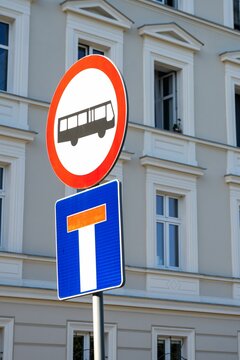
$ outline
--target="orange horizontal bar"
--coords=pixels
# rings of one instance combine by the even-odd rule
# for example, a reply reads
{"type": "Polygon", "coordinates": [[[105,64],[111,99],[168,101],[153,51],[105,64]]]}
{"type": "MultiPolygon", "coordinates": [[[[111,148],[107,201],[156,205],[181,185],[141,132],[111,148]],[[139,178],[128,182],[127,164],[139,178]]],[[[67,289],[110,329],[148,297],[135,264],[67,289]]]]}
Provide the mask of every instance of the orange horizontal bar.
{"type": "Polygon", "coordinates": [[[67,217],[67,231],[69,232],[74,231],[83,227],[96,224],[101,222],[106,221],[106,204],[104,204],[97,207],[93,208],[74,214],[67,217]]]}

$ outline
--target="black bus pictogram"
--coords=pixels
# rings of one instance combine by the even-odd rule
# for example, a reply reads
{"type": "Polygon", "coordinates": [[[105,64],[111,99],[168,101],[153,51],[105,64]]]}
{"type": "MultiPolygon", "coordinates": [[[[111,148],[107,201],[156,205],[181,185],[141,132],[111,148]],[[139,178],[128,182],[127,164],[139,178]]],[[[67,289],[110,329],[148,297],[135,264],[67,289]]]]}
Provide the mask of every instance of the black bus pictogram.
{"type": "Polygon", "coordinates": [[[103,138],[107,130],[113,128],[115,125],[115,117],[113,108],[111,100],[88,108],[59,118],[58,121],[58,143],[70,141],[73,147],[77,144],[79,138],[85,137],[93,134],[97,133],[100,138],[103,138]]]}

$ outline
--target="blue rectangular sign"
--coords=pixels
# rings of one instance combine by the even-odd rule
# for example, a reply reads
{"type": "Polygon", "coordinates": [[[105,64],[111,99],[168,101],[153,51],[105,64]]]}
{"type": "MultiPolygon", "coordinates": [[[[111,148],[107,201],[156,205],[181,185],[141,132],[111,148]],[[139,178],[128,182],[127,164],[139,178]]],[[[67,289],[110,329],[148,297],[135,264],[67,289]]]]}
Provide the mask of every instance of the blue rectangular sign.
{"type": "Polygon", "coordinates": [[[122,234],[121,207],[121,194],[119,181],[115,180],[57,201],[55,210],[56,218],[56,241],[57,263],[58,293],[59,299],[66,299],[120,287],[124,285],[124,270],[123,257],[122,234]]]}

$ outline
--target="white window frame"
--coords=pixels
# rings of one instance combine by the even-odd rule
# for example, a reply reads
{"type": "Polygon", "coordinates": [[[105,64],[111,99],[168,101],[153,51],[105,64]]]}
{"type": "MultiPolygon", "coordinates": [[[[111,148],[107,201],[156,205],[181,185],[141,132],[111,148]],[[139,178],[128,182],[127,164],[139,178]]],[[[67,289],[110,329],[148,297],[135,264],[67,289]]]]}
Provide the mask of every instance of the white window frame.
{"type": "MultiPolygon", "coordinates": [[[[157,192],[155,198],[156,200],[158,195],[163,197],[164,199],[163,209],[164,211],[163,215],[158,215],[156,212],[156,224],[159,222],[164,224],[164,234],[163,238],[164,246],[164,263],[163,265],[159,264],[158,265],[157,254],[156,252],[156,263],[159,268],[175,269],[176,270],[181,269],[181,230],[182,220],[180,216],[181,212],[181,198],[175,195],[168,194],[160,192],[157,192]],[[179,266],[172,266],[169,264],[169,260],[170,256],[169,251],[170,246],[169,243],[169,225],[176,225],[178,228],[178,260],[179,266]],[[178,203],[178,216],[179,217],[175,218],[169,216],[168,202],[169,198],[172,198],[177,199],[178,203]]],[[[157,247],[157,231],[156,233],[156,249],[157,247]]],[[[155,208],[156,210],[156,205],[155,208]]]]}
{"type": "Polygon", "coordinates": [[[226,105],[227,139],[227,143],[232,146],[236,146],[236,125],[235,102],[235,97],[236,87],[240,87],[240,51],[236,52],[223,53],[220,56],[221,61],[225,64],[225,93],[226,105]]]}
{"type": "Polygon", "coordinates": [[[18,95],[27,96],[28,88],[28,81],[29,35],[30,11],[30,6],[31,0],[24,0],[20,2],[17,0],[2,0],[0,6],[0,19],[5,22],[9,23],[9,54],[8,71],[7,92],[13,93],[18,95]]]}
{"type": "Polygon", "coordinates": [[[152,328],[152,360],[157,360],[157,338],[159,337],[164,338],[166,339],[171,337],[172,338],[181,339],[183,342],[183,349],[182,347],[184,359],[185,358],[195,360],[195,331],[192,329],[181,328],[163,327],[157,327],[157,326],[152,328]]]}
{"type": "MultiPolygon", "coordinates": [[[[87,332],[85,333],[93,332],[93,323],[69,321],[67,324],[67,360],[72,360],[73,358],[73,336],[75,331],[80,332],[87,332]]],[[[104,331],[108,338],[108,360],[117,360],[117,325],[115,324],[106,324],[108,323],[104,324],[104,331]]]]}
{"type": "Polygon", "coordinates": [[[160,160],[154,167],[150,160],[142,158],[141,162],[146,168],[146,257],[147,267],[152,268],[156,268],[156,226],[155,222],[156,204],[156,193],[167,193],[177,197],[181,197],[181,213],[182,223],[180,236],[182,240],[180,250],[180,262],[181,266],[180,270],[187,272],[198,272],[198,250],[197,227],[197,175],[177,171],[176,174],[174,171],[168,170],[167,162],[160,160]]]}
{"type": "Polygon", "coordinates": [[[154,120],[155,120],[154,109],[154,71],[156,64],[169,68],[177,72],[177,96],[178,112],[177,117],[181,119],[182,128],[185,135],[194,136],[195,132],[194,123],[194,74],[193,70],[194,58],[194,52],[200,50],[201,46],[200,43],[187,34],[175,24],[165,24],[167,25],[144,26],[139,29],[139,34],[143,36],[143,107],[144,125],[155,127],[154,120]],[[173,31],[185,41],[177,40],[164,35],[170,31],[173,31]]]}
{"type": "MultiPolygon", "coordinates": [[[[76,1],[76,6],[63,2],[62,9],[66,14],[66,58],[65,62],[67,70],[77,59],[77,53],[78,43],[81,42],[85,43],[91,46],[97,46],[104,50],[106,54],[116,65],[121,72],[123,69],[123,32],[131,27],[132,22],[107,3],[96,1],[92,5],[96,7],[98,5],[111,15],[111,19],[108,17],[99,16],[95,14],[85,10],[84,5],[80,2],[76,1]]],[[[91,7],[91,2],[88,6],[91,7]]]]}
{"type": "Polygon", "coordinates": [[[6,90],[3,91],[7,91],[8,85],[8,81],[10,75],[11,77],[10,66],[10,60],[11,62],[10,54],[11,37],[10,36],[11,32],[10,30],[11,26],[8,21],[7,21],[3,18],[0,15],[0,22],[4,23],[8,25],[8,45],[6,45],[0,44],[0,49],[8,50],[7,51],[7,55],[8,53],[7,60],[7,81],[6,90]]]}
{"type": "Polygon", "coordinates": [[[230,179],[228,180],[232,182],[229,184],[230,200],[230,210],[231,232],[231,243],[232,265],[232,276],[238,278],[240,277],[240,240],[239,242],[240,236],[240,193],[239,184],[235,184],[231,181],[234,181],[230,179]]]}
{"type": "Polygon", "coordinates": [[[6,169],[4,165],[5,164],[0,164],[0,168],[4,169],[3,170],[3,175],[2,173],[3,178],[2,179],[2,190],[0,187],[0,198],[2,201],[1,211],[0,218],[0,224],[1,228],[0,235],[0,250],[2,246],[2,245],[4,229],[4,221],[5,207],[6,189],[6,169]]]}
{"type": "Polygon", "coordinates": [[[0,317],[0,328],[4,329],[3,330],[3,360],[12,360],[13,358],[13,337],[14,323],[14,319],[8,318],[0,317]]]}
{"type": "MultiPolygon", "coordinates": [[[[160,81],[161,106],[160,107],[160,115],[162,119],[162,127],[160,127],[156,126],[156,113],[153,115],[155,115],[155,127],[160,129],[164,129],[164,114],[163,110],[164,106],[164,102],[167,100],[172,99],[173,102],[172,107],[173,116],[172,123],[170,127],[169,131],[173,131],[174,127],[174,125],[177,125],[177,117],[178,119],[177,112],[177,95],[176,97],[177,89],[176,91],[177,85],[176,87],[177,79],[177,75],[175,71],[168,71],[170,72],[166,72],[166,74],[161,76],[160,81]],[[163,95],[164,88],[163,84],[164,82],[164,78],[170,77],[171,75],[172,77],[172,93],[168,95],[163,95]]],[[[155,91],[156,93],[156,84],[154,83],[155,91]]],[[[156,81],[156,77],[154,77],[154,81],[155,83],[156,81]]],[[[155,69],[155,71],[160,71],[157,69],[155,69]]],[[[156,101],[156,97],[154,100],[156,101]]],[[[156,108],[155,111],[156,112],[156,108]]]]}
{"type": "Polygon", "coordinates": [[[232,28],[234,27],[234,23],[233,8],[233,0],[223,0],[223,9],[224,17],[223,22],[225,26],[232,28]]]}

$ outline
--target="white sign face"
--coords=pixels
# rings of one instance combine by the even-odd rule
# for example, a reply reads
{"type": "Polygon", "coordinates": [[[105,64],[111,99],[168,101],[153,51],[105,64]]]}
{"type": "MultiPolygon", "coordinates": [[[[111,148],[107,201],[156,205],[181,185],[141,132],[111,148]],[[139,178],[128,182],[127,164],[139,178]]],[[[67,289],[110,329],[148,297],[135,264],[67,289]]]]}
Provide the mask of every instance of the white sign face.
{"type": "Polygon", "coordinates": [[[57,154],[63,166],[71,173],[77,175],[85,175],[90,173],[100,165],[106,157],[110,150],[115,136],[117,124],[117,102],[115,92],[112,83],[105,73],[97,69],[86,69],[74,77],[65,89],[60,100],[57,108],[54,129],[54,140],[57,154]]]}
{"type": "Polygon", "coordinates": [[[80,189],[84,189],[97,184],[104,179],[116,162],[122,148],[125,136],[127,123],[127,99],[125,87],[119,71],[109,59],[100,55],[91,55],[83,58],[75,63],[64,75],[57,87],[49,109],[47,125],[47,148],[50,162],[57,176],[67,185],[80,189]]]}

